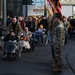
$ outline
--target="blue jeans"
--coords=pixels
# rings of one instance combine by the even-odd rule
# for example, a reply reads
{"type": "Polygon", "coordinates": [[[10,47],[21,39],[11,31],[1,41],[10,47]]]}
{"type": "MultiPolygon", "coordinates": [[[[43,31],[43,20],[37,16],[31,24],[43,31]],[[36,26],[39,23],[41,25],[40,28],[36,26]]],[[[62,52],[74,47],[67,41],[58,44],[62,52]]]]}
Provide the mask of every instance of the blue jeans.
{"type": "Polygon", "coordinates": [[[12,51],[12,50],[16,50],[17,48],[16,44],[15,43],[5,42],[4,45],[3,49],[3,53],[8,53],[12,51]]]}
{"type": "Polygon", "coordinates": [[[34,37],[35,41],[41,41],[39,42],[43,43],[43,39],[44,35],[42,32],[35,32],[34,37]]]}

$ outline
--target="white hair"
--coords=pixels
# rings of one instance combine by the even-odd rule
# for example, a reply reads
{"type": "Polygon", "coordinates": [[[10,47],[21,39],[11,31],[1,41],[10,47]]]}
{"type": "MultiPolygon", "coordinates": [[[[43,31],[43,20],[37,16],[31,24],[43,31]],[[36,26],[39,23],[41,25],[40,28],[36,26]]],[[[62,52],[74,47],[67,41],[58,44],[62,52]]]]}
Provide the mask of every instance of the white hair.
{"type": "Polygon", "coordinates": [[[28,30],[28,27],[26,27],[24,28],[28,30]]]}

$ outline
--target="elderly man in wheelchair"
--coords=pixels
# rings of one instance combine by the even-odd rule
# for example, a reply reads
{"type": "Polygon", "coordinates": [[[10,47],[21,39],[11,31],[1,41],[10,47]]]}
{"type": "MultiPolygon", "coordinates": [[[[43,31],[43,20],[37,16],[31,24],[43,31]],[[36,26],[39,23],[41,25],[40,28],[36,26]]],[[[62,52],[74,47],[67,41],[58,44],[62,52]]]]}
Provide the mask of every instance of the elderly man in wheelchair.
{"type": "Polygon", "coordinates": [[[25,27],[25,32],[24,30],[21,34],[20,42],[19,42],[21,50],[24,51],[31,51],[29,50],[33,51],[35,46],[34,42],[32,38],[32,34],[29,30],[28,27],[25,27]]]}
{"type": "Polygon", "coordinates": [[[37,31],[35,31],[34,36],[35,43],[39,45],[46,45],[48,40],[47,37],[46,33],[45,35],[46,29],[43,28],[43,25],[40,25],[40,29],[39,27],[37,31]]]}
{"type": "Polygon", "coordinates": [[[19,49],[19,45],[18,44],[19,40],[18,36],[16,36],[13,30],[11,30],[8,35],[6,35],[3,39],[4,44],[3,47],[3,59],[9,58],[13,58],[17,59],[21,57],[21,51],[19,49]]]}

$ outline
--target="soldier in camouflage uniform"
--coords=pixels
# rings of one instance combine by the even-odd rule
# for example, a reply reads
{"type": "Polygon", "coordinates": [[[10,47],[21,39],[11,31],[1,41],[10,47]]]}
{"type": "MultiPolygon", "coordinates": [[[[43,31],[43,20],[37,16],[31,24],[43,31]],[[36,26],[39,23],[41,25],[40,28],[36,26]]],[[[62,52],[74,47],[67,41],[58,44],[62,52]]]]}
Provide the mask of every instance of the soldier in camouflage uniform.
{"type": "Polygon", "coordinates": [[[65,16],[63,16],[62,20],[64,25],[65,35],[65,45],[67,43],[68,37],[68,30],[70,26],[70,24],[67,20],[65,16]]]}
{"type": "Polygon", "coordinates": [[[61,14],[57,13],[55,14],[54,14],[53,18],[53,22],[52,35],[50,36],[52,36],[51,40],[51,44],[52,48],[51,46],[52,50],[52,54],[53,62],[52,63],[53,67],[53,71],[62,71],[62,59],[61,54],[62,48],[64,44],[65,36],[64,26],[62,21],[61,20],[62,16],[61,18],[61,14]]]}

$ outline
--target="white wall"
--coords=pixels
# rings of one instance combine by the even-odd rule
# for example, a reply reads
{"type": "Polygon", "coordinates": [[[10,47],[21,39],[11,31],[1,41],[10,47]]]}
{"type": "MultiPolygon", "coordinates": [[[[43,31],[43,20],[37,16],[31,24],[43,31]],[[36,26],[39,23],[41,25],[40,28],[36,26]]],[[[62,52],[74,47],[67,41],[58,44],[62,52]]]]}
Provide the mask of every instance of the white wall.
{"type": "MultiPolygon", "coordinates": [[[[74,15],[73,14],[73,6],[71,5],[63,5],[62,7],[62,11],[61,11],[63,15],[67,16],[66,17],[74,15]]],[[[36,12],[36,13],[33,11],[34,7],[33,5],[28,5],[28,9],[27,13],[28,11],[28,16],[31,15],[44,15],[44,12],[36,12]]],[[[23,5],[23,12],[22,10],[24,17],[25,15],[25,5],[23,5]]]]}
{"type": "Polygon", "coordinates": [[[63,5],[62,8],[62,14],[66,16],[66,17],[74,15],[73,14],[73,6],[71,5],[63,5]]]}
{"type": "Polygon", "coordinates": [[[35,15],[34,11],[33,13],[34,6],[32,5],[28,5],[28,16],[31,15],[35,15]]]}
{"type": "MultiPolygon", "coordinates": [[[[31,15],[44,15],[44,12],[34,12],[33,9],[34,11],[34,6],[32,5],[28,5],[28,9],[27,13],[28,11],[28,16],[31,15]]],[[[25,5],[23,5],[22,8],[22,13],[25,17],[26,13],[24,12],[26,12],[25,9],[25,5]]]]}
{"type": "Polygon", "coordinates": [[[22,8],[22,15],[25,16],[26,15],[25,11],[26,13],[25,9],[25,5],[23,5],[22,8]]]}

